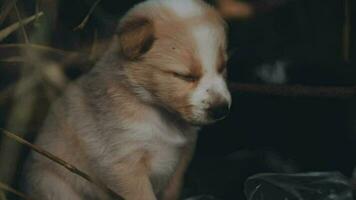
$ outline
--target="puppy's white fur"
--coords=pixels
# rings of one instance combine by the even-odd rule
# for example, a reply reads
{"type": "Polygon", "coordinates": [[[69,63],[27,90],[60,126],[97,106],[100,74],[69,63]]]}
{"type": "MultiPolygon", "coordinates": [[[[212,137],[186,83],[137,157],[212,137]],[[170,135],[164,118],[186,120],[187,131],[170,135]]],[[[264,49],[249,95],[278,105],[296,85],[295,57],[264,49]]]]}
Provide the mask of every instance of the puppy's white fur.
{"type": "MultiPolygon", "coordinates": [[[[197,124],[201,125],[213,122],[207,111],[217,103],[231,104],[231,98],[226,85],[222,66],[226,60],[225,51],[225,36],[223,23],[213,9],[199,0],[149,0],[134,7],[120,22],[121,31],[114,39],[112,45],[101,61],[96,65],[92,71],[70,86],[65,93],[52,107],[45,124],[36,142],[40,146],[78,167],[106,185],[128,200],[153,200],[157,199],[173,200],[178,198],[185,170],[191,158],[195,143],[198,129],[197,124]]],[[[107,195],[94,186],[59,166],[33,153],[27,167],[28,193],[36,199],[50,200],[109,199],[107,195]]]]}
{"type": "Polygon", "coordinates": [[[216,72],[216,64],[219,57],[219,50],[221,43],[216,41],[217,40],[221,39],[221,35],[217,29],[216,31],[216,27],[209,24],[200,24],[192,29],[193,35],[198,48],[197,51],[198,56],[201,58],[204,76],[197,87],[191,98],[192,104],[196,105],[196,112],[207,109],[212,102],[214,97],[210,93],[215,93],[220,96],[221,96],[228,102],[230,107],[231,101],[231,96],[226,85],[224,77],[216,72]]]}

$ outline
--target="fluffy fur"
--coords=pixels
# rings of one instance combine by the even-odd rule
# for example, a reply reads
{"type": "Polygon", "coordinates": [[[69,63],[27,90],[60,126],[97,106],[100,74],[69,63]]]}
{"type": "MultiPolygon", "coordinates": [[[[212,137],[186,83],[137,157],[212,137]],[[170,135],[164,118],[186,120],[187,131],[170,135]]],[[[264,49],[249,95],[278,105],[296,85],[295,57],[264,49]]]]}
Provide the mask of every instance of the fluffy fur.
{"type": "MultiPolygon", "coordinates": [[[[128,200],[153,200],[158,199],[173,200],[178,198],[185,170],[192,156],[199,126],[213,122],[225,116],[231,104],[231,98],[225,82],[226,45],[225,40],[224,23],[213,9],[199,0],[148,0],[131,9],[120,22],[118,31],[113,40],[112,45],[101,60],[92,71],[70,86],[65,93],[52,107],[36,143],[42,147],[76,166],[102,182],[128,200]]],[[[49,200],[109,199],[99,189],[55,164],[36,154],[32,154],[27,167],[27,191],[34,199],[49,200]]]]}

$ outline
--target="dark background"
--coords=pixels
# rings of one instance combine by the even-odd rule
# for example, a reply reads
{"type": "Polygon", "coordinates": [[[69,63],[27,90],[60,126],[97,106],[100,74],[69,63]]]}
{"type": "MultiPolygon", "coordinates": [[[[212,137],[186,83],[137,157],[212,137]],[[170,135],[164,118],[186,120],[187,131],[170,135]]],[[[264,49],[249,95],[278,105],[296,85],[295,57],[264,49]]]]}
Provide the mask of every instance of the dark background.
{"type": "MultiPolygon", "coordinates": [[[[243,184],[246,178],[257,173],[269,172],[288,173],[320,171],[339,171],[351,180],[356,161],[356,104],[354,98],[291,97],[234,92],[232,112],[227,119],[212,126],[204,128],[200,136],[196,154],[187,176],[187,181],[184,194],[188,196],[199,194],[211,194],[223,199],[243,199],[243,184]]],[[[350,56],[346,60],[343,55],[343,31],[345,20],[345,0],[252,0],[246,2],[255,8],[254,16],[244,19],[228,19],[230,45],[229,80],[240,83],[279,84],[299,84],[317,86],[351,86],[356,85],[355,49],[356,45],[355,33],[356,17],[355,5],[349,5],[351,23],[350,56]],[[257,71],[266,68],[273,74],[282,61],[285,77],[284,81],[276,83],[260,76],[257,71]]],[[[49,27],[47,39],[33,42],[63,50],[89,53],[92,40],[108,39],[113,33],[118,19],[133,5],[140,1],[128,1],[102,0],[96,8],[83,30],[72,31],[81,22],[95,1],[91,0],[62,0],[57,2],[53,1],[42,2],[41,7],[47,18],[39,23],[47,23],[49,27]]],[[[38,97],[35,110],[25,130],[25,138],[32,140],[41,124],[47,110],[50,100],[44,94],[42,85],[38,90],[38,97]]],[[[21,76],[19,64],[0,62],[0,91],[19,80],[21,76]]],[[[66,75],[72,81],[88,70],[95,59],[88,61],[74,61],[67,63],[64,69],[66,75]]],[[[4,100],[0,102],[0,127],[7,127],[7,121],[14,101],[13,92],[9,92],[4,100]]],[[[19,1],[18,5],[23,16],[32,15],[35,9],[35,1],[19,1]]],[[[4,40],[0,44],[23,42],[19,34],[14,33],[4,40]]],[[[16,187],[24,159],[20,159],[14,180],[9,183],[16,187]]],[[[0,49],[0,58],[4,59],[11,54],[17,54],[19,50],[0,49]]],[[[16,21],[13,12],[0,26],[0,30],[16,21]]],[[[27,153],[27,148],[21,148],[23,158],[27,153]]],[[[50,59],[61,60],[54,55],[50,59]]],[[[28,26],[28,31],[36,27],[28,26]]],[[[1,161],[0,167],[7,164],[1,161]]]]}

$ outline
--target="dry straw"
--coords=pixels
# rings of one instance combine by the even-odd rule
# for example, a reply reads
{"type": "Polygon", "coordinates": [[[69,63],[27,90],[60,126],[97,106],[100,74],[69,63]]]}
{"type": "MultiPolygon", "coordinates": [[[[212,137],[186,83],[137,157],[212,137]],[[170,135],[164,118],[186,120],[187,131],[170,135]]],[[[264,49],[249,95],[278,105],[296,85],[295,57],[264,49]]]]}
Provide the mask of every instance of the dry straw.
{"type": "MultiPolygon", "coordinates": [[[[1,190],[8,192],[9,192],[16,195],[16,196],[20,197],[25,200],[34,200],[28,197],[24,194],[5,184],[1,182],[0,183],[0,190],[1,190]]],[[[6,200],[6,197],[5,196],[1,196],[1,191],[0,192],[0,199],[2,200],[6,200]]]]}
{"type": "Polygon", "coordinates": [[[76,167],[68,163],[60,158],[37,146],[19,137],[15,134],[1,128],[0,127],[0,131],[7,137],[13,140],[30,148],[34,151],[40,154],[65,168],[71,172],[81,177],[91,183],[95,185],[99,188],[101,189],[109,195],[117,200],[124,200],[124,198],[119,195],[109,188],[98,181],[97,181],[92,178],[87,174],[76,167]]]}

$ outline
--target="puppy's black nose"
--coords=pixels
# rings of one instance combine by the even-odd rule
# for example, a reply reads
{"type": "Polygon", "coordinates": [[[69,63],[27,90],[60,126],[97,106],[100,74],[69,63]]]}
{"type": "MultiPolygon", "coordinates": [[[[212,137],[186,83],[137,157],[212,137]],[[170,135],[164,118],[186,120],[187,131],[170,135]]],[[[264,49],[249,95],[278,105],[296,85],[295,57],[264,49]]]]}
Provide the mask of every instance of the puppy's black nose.
{"type": "Polygon", "coordinates": [[[208,113],[210,118],[214,119],[215,120],[223,119],[225,117],[229,114],[230,108],[229,110],[229,105],[226,103],[222,103],[224,104],[218,104],[209,108],[208,113]]]}

